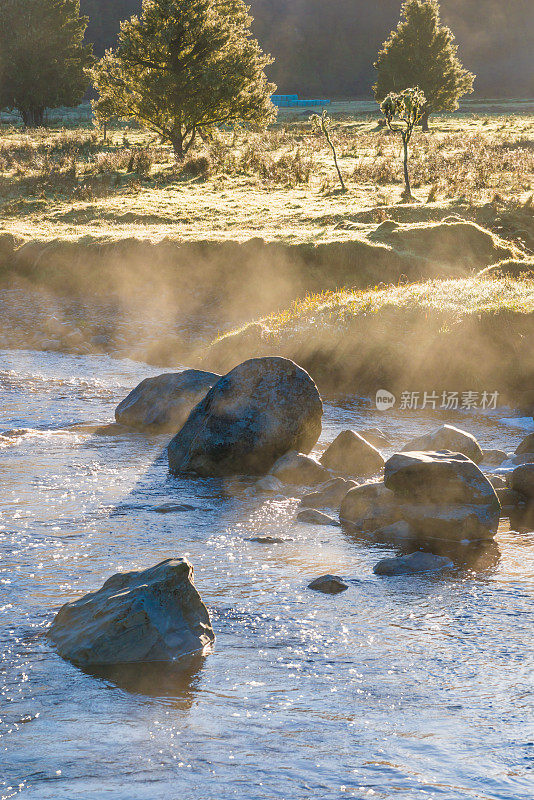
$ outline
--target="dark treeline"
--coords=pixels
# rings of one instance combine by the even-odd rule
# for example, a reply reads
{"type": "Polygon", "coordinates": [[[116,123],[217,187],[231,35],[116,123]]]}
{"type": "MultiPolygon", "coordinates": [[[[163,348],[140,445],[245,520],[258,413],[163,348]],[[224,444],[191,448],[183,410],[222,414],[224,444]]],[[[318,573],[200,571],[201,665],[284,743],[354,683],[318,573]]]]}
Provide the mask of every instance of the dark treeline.
{"type": "MultiPolygon", "coordinates": [[[[379,47],[398,21],[401,0],[248,0],[255,18],[254,31],[264,49],[275,57],[276,61],[268,70],[269,77],[277,83],[280,92],[300,92],[303,96],[370,97],[374,74],[372,65],[379,47]]],[[[474,94],[487,97],[529,97],[534,95],[534,72],[532,65],[534,18],[534,0],[441,0],[443,20],[451,26],[459,44],[459,55],[465,66],[477,75],[474,94]]],[[[104,49],[114,43],[120,20],[138,11],[142,0],[81,0],[82,11],[91,18],[87,36],[95,45],[95,51],[99,56],[104,49]]]]}

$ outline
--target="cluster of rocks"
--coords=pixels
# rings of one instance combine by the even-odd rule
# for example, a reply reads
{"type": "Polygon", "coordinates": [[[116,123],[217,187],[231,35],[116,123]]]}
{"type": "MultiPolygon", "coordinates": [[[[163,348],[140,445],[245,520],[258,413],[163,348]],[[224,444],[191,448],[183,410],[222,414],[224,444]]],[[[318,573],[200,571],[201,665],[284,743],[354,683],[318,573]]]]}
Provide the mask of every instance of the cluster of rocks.
{"type": "MultiPolygon", "coordinates": [[[[115,417],[120,425],[151,434],[178,431],[167,447],[170,473],[208,477],[244,474],[259,476],[255,488],[267,492],[283,492],[286,486],[314,488],[302,497],[296,520],[306,524],[344,526],[380,541],[399,542],[412,547],[413,552],[380,561],[373,570],[378,576],[406,575],[452,568],[449,557],[434,552],[432,542],[490,541],[495,536],[502,510],[534,504],[534,433],[526,437],[513,454],[483,449],[472,435],[447,424],[411,441],[386,461],[379,449],[392,444],[380,430],[342,431],[317,459],[309,455],[321,433],[323,406],[317,387],[307,372],[286,358],[251,358],[224,376],[195,370],[166,374],[143,381],[117,407],[115,417]],[[498,469],[491,481],[480,469],[485,465],[498,469]]],[[[209,648],[215,639],[209,616],[193,584],[193,567],[184,559],[174,559],[141,572],[112,576],[100,590],[62,607],[48,633],[63,657],[87,665],[145,661],[168,661],[209,648]]],[[[350,586],[342,577],[328,574],[315,579],[308,588],[328,594],[342,593],[350,586]]],[[[256,541],[276,543],[271,537],[256,537],[256,541]]]]}

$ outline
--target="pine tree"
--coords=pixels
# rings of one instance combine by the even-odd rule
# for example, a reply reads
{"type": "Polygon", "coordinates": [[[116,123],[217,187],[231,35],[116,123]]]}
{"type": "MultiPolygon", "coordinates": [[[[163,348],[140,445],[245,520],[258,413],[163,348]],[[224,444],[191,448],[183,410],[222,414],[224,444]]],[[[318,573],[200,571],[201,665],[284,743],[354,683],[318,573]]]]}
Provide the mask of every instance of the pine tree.
{"type": "Polygon", "coordinates": [[[198,134],[205,136],[217,125],[245,122],[265,124],[273,118],[275,111],[269,99],[275,88],[267,80],[263,69],[272,61],[262,51],[250,32],[251,18],[242,0],[143,0],[142,14],[122,23],[117,50],[108,50],[93,72],[95,86],[100,96],[94,105],[97,120],[104,121],[113,117],[134,119],[172,145],[177,158],[183,158],[198,134]]]}
{"type": "Polygon", "coordinates": [[[75,106],[81,101],[89,83],[87,68],[92,65],[92,46],[83,42],[88,19],[80,16],[80,0],[1,0],[0,9],[0,107],[19,111],[26,126],[39,126],[43,124],[45,109],[61,106],[75,106]]]}
{"type": "Polygon", "coordinates": [[[457,56],[457,47],[454,43],[454,36],[449,28],[441,24],[438,0],[405,0],[401,10],[401,20],[379,52],[375,67],[378,72],[377,81],[373,88],[377,101],[381,101],[391,92],[399,92],[407,87],[416,85],[424,92],[426,103],[422,117],[423,130],[428,130],[429,114],[440,111],[452,111],[458,108],[458,100],[463,95],[472,92],[475,76],[463,67],[457,56]]]}

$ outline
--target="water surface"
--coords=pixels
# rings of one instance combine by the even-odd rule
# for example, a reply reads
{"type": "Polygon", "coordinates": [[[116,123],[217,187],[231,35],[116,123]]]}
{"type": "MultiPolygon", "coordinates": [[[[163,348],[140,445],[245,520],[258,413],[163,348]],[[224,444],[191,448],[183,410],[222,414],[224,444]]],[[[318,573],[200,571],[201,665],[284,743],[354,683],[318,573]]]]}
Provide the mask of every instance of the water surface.
{"type": "MultiPolygon", "coordinates": [[[[532,728],[532,612],[533,534],[501,531],[492,547],[466,554],[466,563],[445,577],[377,579],[372,572],[375,562],[395,549],[367,541],[344,530],[295,523],[298,498],[258,494],[246,478],[221,481],[179,479],[168,476],[164,438],[96,435],[90,427],[111,420],[116,403],[141,379],[159,371],[136,362],[28,351],[0,352],[0,586],[1,646],[0,799],[22,796],[28,800],[230,800],[377,798],[456,798],[525,800],[533,795],[534,735],[532,728]],[[101,675],[87,674],[59,658],[42,635],[61,603],[97,588],[114,572],[141,569],[173,556],[187,556],[194,565],[197,586],[211,612],[217,637],[214,654],[191,662],[180,672],[131,670],[101,675]],[[309,591],[306,583],[327,571],[349,578],[350,590],[333,598],[309,591]],[[191,504],[191,511],[161,515],[153,509],[168,501],[191,504]],[[286,540],[269,546],[249,539],[272,535],[286,540]]],[[[325,406],[325,422],[319,450],[341,429],[381,426],[397,446],[441,421],[437,414],[380,414],[356,398],[325,406]]],[[[487,415],[457,415],[447,419],[475,433],[483,445],[513,450],[527,430],[500,421],[507,410],[487,415]]]]}

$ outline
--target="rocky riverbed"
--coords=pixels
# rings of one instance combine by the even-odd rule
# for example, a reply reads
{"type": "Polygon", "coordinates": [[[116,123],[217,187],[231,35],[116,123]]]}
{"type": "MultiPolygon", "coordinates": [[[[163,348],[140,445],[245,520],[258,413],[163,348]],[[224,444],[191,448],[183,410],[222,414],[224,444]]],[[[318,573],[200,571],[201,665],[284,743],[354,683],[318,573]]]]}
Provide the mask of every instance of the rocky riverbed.
{"type": "MultiPolygon", "coordinates": [[[[530,626],[534,559],[531,532],[503,515],[495,538],[484,543],[446,546],[437,554],[442,569],[413,574],[413,562],[383,563],[403,556],[403,544],[318,519],[299,519],[304,495],[320,494],[322,485],[308,487],[287,480],[287,470],[263,478],[236,476],[208,478],[169,474],[166,449],[170,436],[104,428],[112,421],[115,407],[141,380],[162,372],[143,363],[101,354],[42,352],[19,349],[0,353],[1,445],[3,498],[0,522],[2,601],[3,699],[2,733],[9,749],[3,757],[2,795],[49,800],[95,797],[133,797],[157,800],[178,794],[186,800],[208,796],[215,785],[217,799],[278,797],[371,797],[412,799],[424,791],[432,797],[529,799],[531,744],[525,731],[531,655],[530,626]],[[216,638],[213,653],[192,657],[177,670],[166,668],[78,668],[62,658],[44,634],[62,604],[99,589],[112,574],[138,571],[181,556],[195,567],[195,586],[206,605],[216,638]]],[[[310,455],[321,470],[320,456],[343,430],[374,430],[374,442],[386,461],[410,441],[446,422],[472,433],[482,448],[512,453],[534,428],[534,421],[507,408],[479,412],[380,412],[365,398],[351,397],[324,405],[323,430],[310,455]]],[[[327,512],[334,520],[351,476],[338,479],[325,491],[335,506],[327,512]]],[[[485,475],[508,474],[502,467],[480,463],[485,475]]]]}

